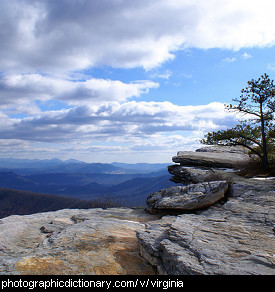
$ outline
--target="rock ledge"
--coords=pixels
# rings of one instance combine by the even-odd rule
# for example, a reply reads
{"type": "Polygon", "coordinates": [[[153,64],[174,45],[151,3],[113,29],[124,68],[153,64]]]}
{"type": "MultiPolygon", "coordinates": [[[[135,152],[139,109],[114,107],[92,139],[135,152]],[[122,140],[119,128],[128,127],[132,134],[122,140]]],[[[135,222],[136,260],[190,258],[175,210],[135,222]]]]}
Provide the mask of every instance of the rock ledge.
{"type": "Polygon", "coordinates": [[[121,275],[132,274],[136,275],[147,274],[155,274],[154,270],[139,254],[139,247],[135,232],[143,230],[145,222],[156,219],[142,210],[135,210],[127,208],[115,208],[113,209],[65,210],[21,216],[10,216],[0,220],[0,275],[31,275],[35,274],[42,275],[95,275],[121,275]]]}
{"type": "Polygon", "coordinates": [[[261,185],[256,182],[251,182],[247,190],[242,189],[242,196],[229,198],[225,204],[212,207],[198,215],[194,214],[185,214],[177,216],[165,216],[160,220],[147,223],[145,230],[138,231],[137,236],[140,243],[140,254],[157,268],[158,274],[179,275],[191,275],[234,274],[275,275],[275,228],[275,195],[274,186],[275,180],[261,185]]]}

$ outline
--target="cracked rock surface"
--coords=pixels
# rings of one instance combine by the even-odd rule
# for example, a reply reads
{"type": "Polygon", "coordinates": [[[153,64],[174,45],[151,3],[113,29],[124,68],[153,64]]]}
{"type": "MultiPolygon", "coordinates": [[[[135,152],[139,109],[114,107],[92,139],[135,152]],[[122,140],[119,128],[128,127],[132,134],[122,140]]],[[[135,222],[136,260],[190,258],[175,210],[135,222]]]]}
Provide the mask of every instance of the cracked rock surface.
{"type": "Polygon", "coordinates": [[[275,274],[275,235],[274,231],[275,215],[275,203],[274,180],[260,184],[253,182],[254,186],[243,192],[241,196],[229,198],[225,204],[213,206],[198,215],[194,214],[184,214],[177,216],[164,216],[160,220],[147,223],[145,230],[141,230],[137,234],[140,244],[140,252],[150,263],[156,267],[159,274],[179,275],[200,274],[208,275],[215,274],[253,274],[258,275],[275,274]]]}
{"type": "Polygon", "coordinates": [[[100,275],[155,274],[154,269],[139,254],[139,247],[136,232],[144,229],[144,224],[149,220],[154,220],[154,216],[149,215],[142,210],[135,210],[128,208],[110,208],[112,209],[66,210],[22,216],[10,216],[0,220],[0,275],[38,274],[45,275],[95,274],[100,275]]]}
{"type": "Polygon", "coordinates": [[[187,186],[181,186],[173,187],[161,190],[157,192],[150,194],[147,200],[147,204],[150,208],[158,210],[159,209],[168,209],[193,210],[205,208],[210,206],[218,201],[224,197],[226,192],[228,188],[228,183],[225,181],[212,181],[210,182],[205,182],[197,184],[191,184],[187,186]]]}

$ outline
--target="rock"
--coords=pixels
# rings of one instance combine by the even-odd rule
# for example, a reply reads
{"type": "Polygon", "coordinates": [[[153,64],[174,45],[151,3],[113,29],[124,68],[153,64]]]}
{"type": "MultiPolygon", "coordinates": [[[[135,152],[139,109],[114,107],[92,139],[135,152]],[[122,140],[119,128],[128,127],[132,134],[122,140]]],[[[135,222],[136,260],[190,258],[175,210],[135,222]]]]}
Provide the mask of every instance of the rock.
{"type": "Polygon", "coordinates": [[[232,147],[226,146],[223,147],[219,146],[212,146],[208,147],[205,147],[198,149],[194,152],[186,151],[182,151],[178,152],[177,156],[173,157],[173,161],[181,164],[176,164],[168,166],[168,171],[173,175],[170,180],[176,183],[180,183],[184,185],[199,183],[207,181],[228,180],[230,181],[237,176],[233,171],[235,167],[251,160],[246,151],[243,147],[231,146],[232,147]]]}
{"type": "Polygon", "coordinates": [[[228,188],[228,183],[225,181],[214,181],[212,182],[207,182],[196,184],[191,184],[187,186],[181,186],[173,187],[161,190],[157,192],[150,194],[147,200],[147,204],[150,208],[159,210],[164,209],[194,210],[205,208],[210,206],[218,201],[223,198],[228,188]]]}
{"type": "Polygon", "coordinates": [[[174,164],[176,165],[172,165],[168,166],[168,172],[174,176],[169,179],[172,181],[176,183],[180,183],[185,185],[192,184],[200,183],[205,181],[211,176],[212,178],[215,173],[215,171],[210,169],[202,169],[190,167],[185,167],[180,165],[174,164]]]}
{"type": "Polygon", "coordinates": [[[274,243],[275,203],[274,183],[267,188],[263,185],[259,188],[254,181],[254,187],[238,198],[229,198],[225,204],[210,208],[199,215],[191,214],[185,214],[177,216],[165,216],[160,220],[147,223],[145,230],[138,231],[137,236],[139,240],[141,253],[152,265],[156,266],[159,274],[177,275],[196,274],[210,275],[233,274],[275,275],[275,261],[274,257],[275,247],[274,243]]]}
{"type": "Polygon", "coordinates": [[[275,178],[268,178],[259,180],[256,178],[246,179],[237,175],[231,175],[230,178],[231,181],[228,196],[231,197],[235,197],[244,196],[248,193],[269,192],[274,191],[275,187],[275,178]]]}
{"type": "Polygon", "coordinates": [[[201,152],[195,151],[197,152],[187,151],[179,151],[176,156],[172,158],[173,162],[179,163],[184,166],[206,167],[223,168],[233,168],[242,163],[246,163],[250,161],[250,157],[247,154],[239,152],[219,151],[218,150],[213,152],[201,152]]]}
{"type": "Polygon", "coordinates": [[[219,152],[217,153],[225,152],[235,154],[233,153],[248,154],[249,150],[246,148],[242,146],[220,146],[214,145],[212,146],[208,146],[197,149],[196,148],[196,152],[219,152]]]}
{"type": "Polygon", "coordinates": [[[144,229],[145,221],[157,219],[142,210],[136,210],[124,208],[113,209],[65,210],[21,216],[10,216],[0,220],[0,275],[33,274],[47,275],[51,274],[70,275],[74,274],[118,275],[133,274],[131,275],[155,274],[153,268],[140,257],[136,232],[144,229]]]}

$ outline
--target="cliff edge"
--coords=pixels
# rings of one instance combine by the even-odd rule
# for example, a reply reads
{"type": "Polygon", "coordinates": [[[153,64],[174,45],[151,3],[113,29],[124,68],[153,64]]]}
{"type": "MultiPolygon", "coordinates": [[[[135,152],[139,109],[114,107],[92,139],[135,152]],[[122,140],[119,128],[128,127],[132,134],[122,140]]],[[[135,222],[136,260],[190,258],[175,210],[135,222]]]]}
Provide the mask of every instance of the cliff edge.
{"type": "MultiPolygon", "coordinates": [[[[221,163],[205,165],[205,159],[201,162],[201,154],[193,155],[193,164],[190,168],[190,159],[185,166],[186,157],[181,152],[179,157],[173,161],[180,161],[180,165],[175,164],[167,168],[173,176],[172,180],[182,184],[182,186],[173,187],[148,195],[147,202],[149,209],[112,208],[108,209],[71,209],[20,216],[13,215],[0,220],[0,275],[20,274],[65,275],[75,274],[102,275],[148,275],[152,274],[179,275],[245,274],[260,275],[275,275],[275,178],[257,179],[245,179],[237,175],[230,169],[221,169],[221,163]]],[[[217,159],[224,156],[214,147],[217,157],[212,152],[211,157],[217,159]]],[[[226,163],[223,167],[232,167],[226,163]]],[[[234,150],[228,157],[234,154],[234,150]]]]}

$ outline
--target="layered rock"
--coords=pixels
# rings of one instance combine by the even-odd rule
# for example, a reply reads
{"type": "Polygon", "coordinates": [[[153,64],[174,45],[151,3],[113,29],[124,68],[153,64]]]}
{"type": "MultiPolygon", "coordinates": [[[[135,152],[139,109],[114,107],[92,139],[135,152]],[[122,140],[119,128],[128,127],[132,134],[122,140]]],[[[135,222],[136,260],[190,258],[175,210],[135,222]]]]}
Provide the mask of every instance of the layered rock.
{"type": "Polygon", "coordinates": [[[194,152],[190,151],[179,151],[176,156],[172,158],[173,162],[178,163],[185,166],[204,167],[227,168],[233,168],[240,164],[249,162],[250,158],[248,154],[243,152],[238,149],[219,146],[214,147],[208,147],[200,149],[194,152]]]}
{"type": "Polygon", "coordinates": [[[225,152],[233,154],[248,154],[249,150],[246,148],[242,146],[226,146],[212,145],[210,146],[206,146],[196,149],[195,152],[219,152],[217,153],[225,152]]]}
{"type": "Polygon", "coordinates": [[[259,186],[256,182],[250,182],[250,190],[241,194],[239,198],[231,198],[223,205],[212,207],[199,215],[191,214],[185,214],[177,216],[165,216],[160,220],[146,224],[146,229],[137,233],[140,244],[140,252],[151,264],[155,266],[160,274],[178,275],[195,274],[256,274],[275,274],[275,261],[274,257],[275,249],[274,239],[275,203],[274,180],[259,186]]]}
{"type": "Polygon", "coordinates": [[[144,259],[140,257],[136,232],[144,229],[145,222],[156,219],[143,211],[124,208],[119,209],[61,210],[60,211],[21,216],[12,216],[1,219],[0,224],[0,274],[40,274],[44,275],[51,274],[59,274],[63,275],[74,274],[120,275],[131,274],[135,275],[146,274],[155,274],[152,266],[146,263],[144,259]]]}
{"type": "Polygon", "coordinates": [[[205,147],[194,152],[179,152],[173,161],[181,164],[168,166],[168,170],[173,176],[170,180],[185,185],[158,191],[147,198],[147,205],[154,210],[166,209],[170,211],[170,216],[164,216],[160,220],[152,222],[146,224],[146,229],[136,233],[140,243],[140,254],[157,268],[158,273],[172,275],[201,274],[205,275],[214,274],[275,274],[274,244],[275,234],[275,179],[270,179],[263,181],[252,179],[244,179],[233,172],[233,168],[238,164],[248,162],[250,158],[242,149],[235,147],[205,147]],[[172,210],[181,209],[182,214],[174,216],[172,210]],[[192,214],[183,212],[192,210],[192,214]],[[225,200],[219,200],[225,196],[225,200]],[[206,210],[200,209],[210,207],[206,210]],[[203,191],[198,191],[201,187],[203,191]]]}
{"type": "Polygon", "coordinates": [[[214,172],[212,170],[206,169],[201,169],[189,167],[182,166],[177,164],[175,164],[173,165],[168,166],[168,172],[173,175],[170,179],[170,180],[176,183],[180,183],[186,185],[192,183],[199,183],[204,182],[206,177],[212,175],[214,172]]]}
{"type": "Polygon", "coordinates": [[[225,194],[228,189],[228,183],[225,181],[214,181],[212,182],[206,182],[198,184],[191,184],[187,186],[181,186],[173,187],[161,190],[157,192],[150,194],[147,200],[147,205],[151,208],[155,210],[161,210],[165,209],[172,210],[193,210],[202,209],[210,206],[223,198],[225,194]]]}

